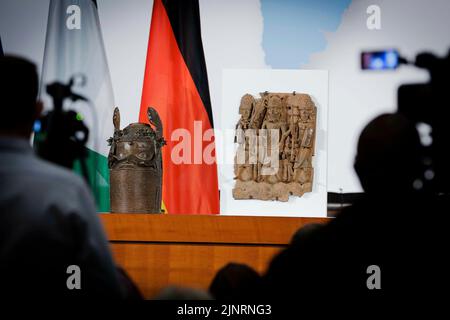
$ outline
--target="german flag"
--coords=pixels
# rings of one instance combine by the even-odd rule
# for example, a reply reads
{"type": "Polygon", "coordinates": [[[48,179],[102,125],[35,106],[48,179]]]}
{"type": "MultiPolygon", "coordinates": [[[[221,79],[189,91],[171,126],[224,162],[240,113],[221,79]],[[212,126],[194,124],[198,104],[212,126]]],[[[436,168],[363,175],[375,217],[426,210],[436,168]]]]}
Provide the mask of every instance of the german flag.
{"type": "Polygon", "coordinates": [[[141,122],[148,122],[146,110],[150,106],[157,110],[164,126],[164,136],[168,143],[163,149],[163,207],[169,214],[219,214],[219,195],[214,143],[213,122],[207,74],[201,37],[199,6],[198,0],[155,0],[153,8],[139,120],[141,122]]]}

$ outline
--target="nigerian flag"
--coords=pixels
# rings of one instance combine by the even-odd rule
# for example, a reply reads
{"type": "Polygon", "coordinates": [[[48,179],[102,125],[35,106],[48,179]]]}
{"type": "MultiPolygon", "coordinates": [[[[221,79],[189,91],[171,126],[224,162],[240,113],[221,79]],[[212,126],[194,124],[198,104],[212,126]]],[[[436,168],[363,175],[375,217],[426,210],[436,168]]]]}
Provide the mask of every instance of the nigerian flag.
{"type": "MultiPolygon", "coordinates": [[[[74,76],[84,75],[86,79],[85,83],[77,84],[71,89],[76,93],[87,98],[89,103],[82,101],[73,103],[65,102],[64,110],[70,109],[78,112],[90,131],[87,144],[88,152],[87,164],[89,176],[89,182],[96,199],[99,211],[109,212],[109,174],[107,163],[108,146],[106,140],[113,134],[113,126],[112,121],[114,101],[110,76],[100,26],[96,2],[92,0],[51,0],[50,3],[40,93],[40,97],[46,107],[50,108],[52,104],[50,97],[45,91],[45,85],[58,81],[66,84],[74,76]]],[[[80,170],[80,163],[75,164],[75,170],[80,170]]]]}

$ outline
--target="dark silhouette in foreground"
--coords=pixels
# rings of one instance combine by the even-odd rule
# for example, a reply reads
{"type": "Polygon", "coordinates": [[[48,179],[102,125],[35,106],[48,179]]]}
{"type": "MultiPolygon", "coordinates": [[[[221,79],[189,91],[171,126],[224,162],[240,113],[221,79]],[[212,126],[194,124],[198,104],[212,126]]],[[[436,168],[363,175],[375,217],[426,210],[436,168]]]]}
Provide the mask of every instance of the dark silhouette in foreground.
{"type": "Polygon", "coordinates": [[[124,298],[124,293],[108,247],[107,241],[96,213],[95,205],[88,188],[83,180],[68,170],[42,160],[36,157],[30,144],[30,139],[34,120],[39,117],[42,107],[36,100],[38,89],[38,80],[35,65],[23,59],[8,56],[0,58],[0,296],[9,298],[28,297],[35,299],[70,297],[97,297],[124,298]],[[70,266],[80,267],[79,278],[70,266]]]}
{"type": "Polygon", "coordinates": [[[380,297],[419,297],[436,293],[435,289],[444,285],[447,271],[446,246],[448,239],[446,212],[447,204],[440,197],[431,195],[421,189],[421,185],[419,180],[421,169],[420,140],[414,124],[401,114],[387,114],[378,117],[368,124],[360,136],[355,163],[355,168],[365,192],[365,198],[352,206],[345,209],[334,219],[327,224],[309,232],[298,241],[294,241],[290,246],[275,257],[264,277],[266,295],[275,299],[294,299],[300,301],[344,301],[353,302],[357,299],[380,297]],[[380,277],[378,282],[372,277],[374,268],[380,269],[380,277]]]}
{"type": "Polygon", "coordinates": [[[262,285],[261,276],[253,269],[246,265],[234,263],[229,263],[218,271],[210,285],[209,291],[215,299],[222,301],[228,301],[257,300],[260,296],[262,285]]]}

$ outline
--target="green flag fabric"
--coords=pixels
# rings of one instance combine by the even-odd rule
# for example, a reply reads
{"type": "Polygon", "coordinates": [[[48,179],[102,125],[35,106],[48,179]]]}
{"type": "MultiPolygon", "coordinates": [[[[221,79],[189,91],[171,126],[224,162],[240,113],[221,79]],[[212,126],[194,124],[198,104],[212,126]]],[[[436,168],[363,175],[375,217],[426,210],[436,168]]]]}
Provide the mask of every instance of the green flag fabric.
{"type": "MultiPolygon", "coordinates": [[[[46,107],[51,107],[52,101],[50,97],[45,91],[45,86],[56,81],[68,83],[71,78],[80,79],[85,79],[84,83],[75,83],[72,91],[86,98],[90,101],[65,102],[64,110],[75,110],[90,130],[89,138],[86,145],[88,154],[86,163],[89,175],[89,183],[95,196],[99,212],[109,212],[109,171],[107,165],[107,156],[109,148],[106,141],[113,133],[112,119],[114,106],[114,100],[112,86],[104,46],[96,3],[92,0],[51,0],[50,3],[40,93],[40,97],[46,107]]],[[[75,170],[80,171],[80,163],[75,163],[75,170]]]]}

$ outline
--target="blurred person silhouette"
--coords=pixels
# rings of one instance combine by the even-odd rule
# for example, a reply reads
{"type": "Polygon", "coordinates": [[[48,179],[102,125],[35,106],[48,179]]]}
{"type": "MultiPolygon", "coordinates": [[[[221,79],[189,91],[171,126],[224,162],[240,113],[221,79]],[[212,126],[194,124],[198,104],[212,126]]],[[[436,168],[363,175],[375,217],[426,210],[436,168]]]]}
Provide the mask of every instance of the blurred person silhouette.
{"type": "Polygon", "coordinates": [[[262,280],[260,275],[250,267],[244,264],[233,263],[229,263],[218,271],[211,283],[209,289],[209,291],[216,300],[229,301],[249,301],[253,300],[256,301],[260,296],[262,285],[262,280]]]}
{"type": "Polygon", "coordinates": [[[265,292],[268,296],[279,299],[301,299],[305,302],[320,301],[325,297],[333,301],[354,301],[365,298],[402,297],[422,296],[443,283],[446,265],[443,253],[445,249],[446,237],[445,225],[446,217],[434,199],[430,199],[417,182],[422,173],[421,145],[419,136],[414,123],[400,113],[379,115],[367,125],[360,135],[355,162],[355,168],[365,193],[363,199],[350,207],[346,208],[327,224],[308,231],[305,236],[292,242],[289,246],[273,259],[264,277],[265,292]],[[437,219],[443,221],[438,226],[434,223],[437,219]],[[370,276],[379,273],[374,277],[370,276]]]}
{"type": "Polygon", "coordinates": [[[205,291],[200,289],[184,287],[176,286],[169,286],[163,289],[152,299],[155,300],[209,300],[213,300],[209,293],[205,291]]]}
{"type": "Polygon", "coordinates": [[[358,143],[354,167],[364,191],[368,196],[375,197],[391,197],[398,198],[399,194],[407,195],[416,192],[416,189],[420,189],[420,184],[419,180],[423,171],[421,152],[422,148],[419,135],[414,123],[404,116],[398,113],[396,114],[384,114],[377,117],[368,124],[361,133],[358,143]]]}
{"type": "Polygon", "coordinates": [[[317,223],[309,223],[304,226],[296,231],[292,237],[291,240],[290,244],[293,245],[300,243],[304,241],[312,234],[314,234],[314,232],[322,227],[322,225],[317,223]]]}
{"type": "Polygon", "coordinates": [[[19,57],[5,56],[0,58],[0,295],[6,297],[31,297],[36,298],[59,297],[99,297],[122,298],[124,295],[102,227],[97,216],[94,202],[88,188],[82,179],[68,170],[37,158],[29,144],[34,122],[39,116],[42,109],[41,103],[36,101],[38,90],[38,78],[35,65],[19,57]],[[70,265],[78,265],[80,278],[75,277],[76,271],[67,270],[70,265]],[[80,289],[68,289],[76,286],[79,279],[80,289]]]}

